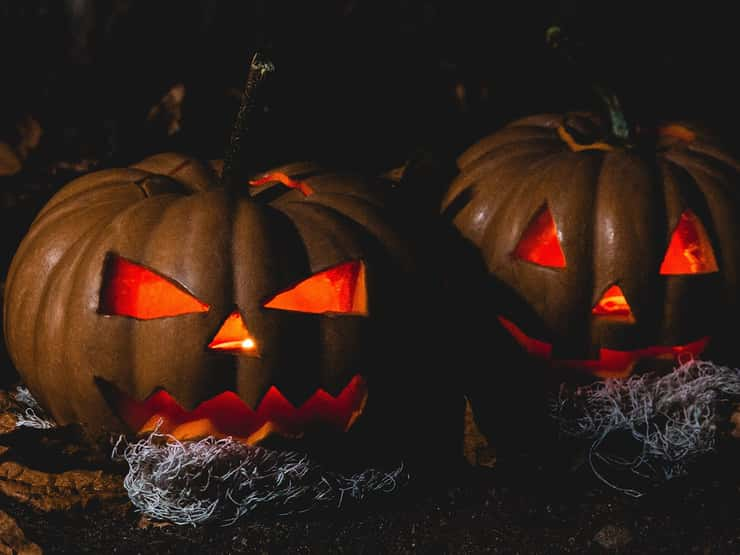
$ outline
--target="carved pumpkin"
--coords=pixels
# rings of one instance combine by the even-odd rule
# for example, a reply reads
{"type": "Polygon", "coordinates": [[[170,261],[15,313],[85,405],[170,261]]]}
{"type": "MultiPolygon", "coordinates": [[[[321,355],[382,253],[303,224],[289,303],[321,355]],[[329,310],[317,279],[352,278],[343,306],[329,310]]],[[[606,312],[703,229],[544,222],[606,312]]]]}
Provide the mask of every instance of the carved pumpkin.
{"type": "Polygon", "coordinates": [[[126,168],[97,171],[66,184],[41,210],[15,254],[8,274],[4,307],[5,338],[11,358],[32,393],[60,424],[78,422],[93,430],[151,431],[160,421],[162,430],[182,439],[231,435],[251,444],[275,434],[291,438],[350,430],[368,406],[393,422],[412,400],[402,393],[405,367],[402,345],[412,343],[413,254],[400,235],[387,202],[392,193],[390,181],[328,172],[308,163],[280,167],[253,181],[252,195],[239,195],[218,186],[217,174],[207,165],[177,154],[159,154],[126,168]],[[387,383],[397,384],[398,391],[383,391],[387,383]]]}
{"type": "Polygon", "coordinates": [[[587,114],[533,116],[521,119],[480,140],[458,158],[459,173],[444,197],[441,209],[457,230],[472,245],[498,289],[490,322],[503,327],[525,353],[574,379],[579,372],[596,377],[625,377],[642,365],[673,364],[680,356],[725,356],[731,346],[723,327],[737,312],[740,281],[740,163],[710,137],[688,124],[668,123],[651,132],[644,129],[633,145],[611,138],[596,116],[587,114]]]}

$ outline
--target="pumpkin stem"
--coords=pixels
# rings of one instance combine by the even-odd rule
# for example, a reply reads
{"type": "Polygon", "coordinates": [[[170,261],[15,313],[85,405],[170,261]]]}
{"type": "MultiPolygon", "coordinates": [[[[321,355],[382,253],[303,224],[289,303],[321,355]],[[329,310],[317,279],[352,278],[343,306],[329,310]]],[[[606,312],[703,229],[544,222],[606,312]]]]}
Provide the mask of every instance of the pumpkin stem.
{"type": "Polygon", "coordinates": [[[244,138],[248,135],[253,117],[252,115],[258,107],[257,94],[260,84],[268,74],[275,70],[274,63],[264,58],[260,52],[256,52],[252,58],[244,89],[242,93],[240,105],[232,129],[229,146],[225,154],[223,169],[221,175],[221,183],[227,188],[235,188],[246,180],[249,170],[244,162],[244,158],[241,151],[244,138]]]}
{"type": "MultiPolygon", "coordinates": [[[[612,138],[623,146],[632,146],[632,132],[631,127],[625,115],[618,97],[614,92],[602,83],[598,82],[592,75],[590,80],[593,90],[604,104],[610,120],[612,138]]],[[[581,69],[585,64],[579,62],[574,56],[574,52],[577,48],[559,26],[550,26],[546,32],[546,43],[552,48],[560,52],[567,62],[581,69]]]]}

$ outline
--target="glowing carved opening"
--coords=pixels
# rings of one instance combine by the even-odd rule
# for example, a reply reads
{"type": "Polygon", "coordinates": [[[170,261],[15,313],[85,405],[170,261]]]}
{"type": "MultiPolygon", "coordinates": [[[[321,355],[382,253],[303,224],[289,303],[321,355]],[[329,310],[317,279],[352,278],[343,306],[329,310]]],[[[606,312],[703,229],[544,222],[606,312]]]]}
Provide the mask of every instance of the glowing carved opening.
{"type": "Polygon", "coordinates": [[[230,352],[238,354],[248,354],[257,355],[257,346],[256,342],[247,329],[245,324],[238,310],[234,310],[226,319],[208,346],[211,349],[219,351],[230,352]]]}
{"type": "Polygon", "coordinates": [[[566,267],[565,257],[561,247],[557,229],[549,209],[545,204],[530,223],[513,252],[514,257],[546,267],[562,268],[566,267]]]}
{"type": "Polygon", "coordinates": [[[615,284],[608,288],[604,293],[601,298],[592,309],[592,314],[600,316],[615,316],[622,317],[629,320],[634,321],[634,319],[631,308],[619,286],[615,284]]]}
{"type": "Polygon", "coordinates": [[[143,320],[160,318],[192,313],[208,311],[210,307],[193,296],[180,286],[150,270],[118,256],[108,256],[103,277],[103,286],[100,297],[100,312],[104,314],[128,316],[143,320]]]}
{"type": "Polygon", "coordinates": [[[176,439],[182,441],[213,435],[218,438],[229,436],[248,444],[260,443],[266,436],[276,433],[288,437],[298,437],[314,431],[326,431],[345,432],[351,428],[365,409],[368,393],[366,381],[361,375],[355,375],[336,397],[319,388],[301,406],[295,406],[274,386],[270,387],[256,409],[252,409],[232,391],[225,391],[203,402],[191,411],[186,411],[166,390],[160,389],[145,400],[137,401],[114,388],[111,395],[113,408],[131,430],[140,434],[150,434],[157,426],[160,433],[170,434],[176,439]]]}
{"type": "Polygon", "coordinates": [[[706,231],[702,223],[691,210],[685,210],[681,215],[677,225],[672,234],[670,242],[660,269],[660,274],[672,275],[681,274],[696,274],[717,272],[718,268],[712,247],[706,231]]]}
{"type": "Polygon", "coordinates": [[[308,196],[314,193],[313,189],[306,183],[302,181],[298,181],[281,172],[275,172],[263,175],[260,179],[250,180],[249,184],[253,186],[260,186],[268,183],[279,182],[288,187],[299,190],[304,196],[308,196]]]}
{"type": "Polygon", "coordinates": [[[499,315],[498,320],[517,342],[522,347],[532,356],[547,361],[554,368],[577,370],[582,370],[602,378],[629,376],[637,362],[644,359],[677,359],[681,356],[691,355],[696,358],[705,350],[711,339],[707,336],[683,345],[666,345],[650,346],[633,350],[620,350],[600,348],[597,359],[552,359],[552,344],[526,335],[518,326],[509,320],[499,315]]]}
{"type": "Polygon", "coordinates": [[[352,261],[337,265],[312,276],[290,289],[280,293],[267,302],[263,307],[309,313],[349,313],[363,315],[367,315],[367,300],[365,278],[365,265],[360,261],[352,261]]]}

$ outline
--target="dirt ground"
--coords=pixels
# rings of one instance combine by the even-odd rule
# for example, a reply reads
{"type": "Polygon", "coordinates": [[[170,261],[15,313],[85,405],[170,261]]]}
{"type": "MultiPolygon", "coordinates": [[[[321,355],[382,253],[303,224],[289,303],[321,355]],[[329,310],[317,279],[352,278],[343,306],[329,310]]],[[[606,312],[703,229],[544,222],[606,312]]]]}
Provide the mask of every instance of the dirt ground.
{"type": "MultiPolygon", "coordinates": [[[[246,517],[229,526],[163,524],[139,514],[121,491],[120,480],[127,469],[103,464],[111,483],[98,480],[95,492],[90,488],[84,505],[67,493],[68,505],[61,509],[51,474],[44,474],[33,492],[10,487],[29,480],[28,476],[8,477],[7,467],[14,458],[27,462],[39,453],[39,430],[20,430],[1,438],[11,448],[0,457],[0,528],[6,532],[0,547],[1,553],[124,553],[128,554],[235,553],[410,553],[468,554],[483,553],[553,554],[558,553],[737,553],[740,549],[740,508],[736,467],[727,463],[730,457],[707,459],[687,477],[651,486],[640,499],[620,493],[598,481],[586,466],[567,472],[548,470],[539,463],[519,464],[515,468],[471,466],[465,461],[432,480],[412,481],[392,495],[369,501],[313,511],[301,515],[246,517]],[[1,516],[12,517],[25,538],[12,543],[1,516]]],[[[77,467],[91,466],[80,453],[52,458],[53,442],[46,449],[42,468],[58,472],[77,461],[77,467]]],[[[78,492],[85,488],[82,478],[77,479],[78,492]]]]}

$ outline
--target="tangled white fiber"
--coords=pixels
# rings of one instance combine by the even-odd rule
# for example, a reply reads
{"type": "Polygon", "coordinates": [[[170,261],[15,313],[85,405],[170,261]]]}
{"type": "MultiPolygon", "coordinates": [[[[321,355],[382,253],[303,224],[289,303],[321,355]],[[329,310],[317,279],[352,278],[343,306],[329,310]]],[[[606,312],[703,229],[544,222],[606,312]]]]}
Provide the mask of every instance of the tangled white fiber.
{"type": "Polygon", "coordinates": [[[228,438],[220,439],[209,437],[196,441],[182,442],[156,431],[146,438],[130,444],[121,436],[113,449],[113,459],[126,461],[130,467],[123,483],[134,506],[147,516],[181,525],[211,523],[229,526],[245,515],[268,514],[284,515],[305,512],[316,507],[334,505],[339,508],[345,500],[361,501],[370,495],[390,494],[405,484],[408,478],[403,464],[388,472],[371,469],[349,476],[328,471],[307,456],[297,452],[272,450],[256,446],[248,446],[228,438]]]}
{"type": "Polygon", "coordinates": [[[22,407],[26,407],[22,411],[16,413],[16,427],[29,427],[41,429],[47,429],[56,427],[56,423],[54,422],[45,415],[43,410],[27,388],[23,386],[17,386],[15,393],[12,396],[16,403],[22,407]]]}
{"type": "Polygon", "coordinates": [[[581,387],[569,395],[562,391],[552,407],[552,415],[557,421],[559,429],[566,436],[590,441],[589,464],[598,478],[611,487],[635,497],[643,496],[643,492],[630,488],[622,488],[610,481],[598,470],[597,466],[626,469],[640,477],[652,480],[667,480],[687,474],[690,464],[716,448],[719,429],[729,424],[729,416],[734,404],[740,402],[740,370],[717,365],[706,361],[691,360],[681,364],[668,374],[662,375],[650,373],[632,376],[625,379],[606,379],[581,387]],[[618,443],[619,448],[607,451],[606,441],[617,436],[628,443],[618,443]]]}

